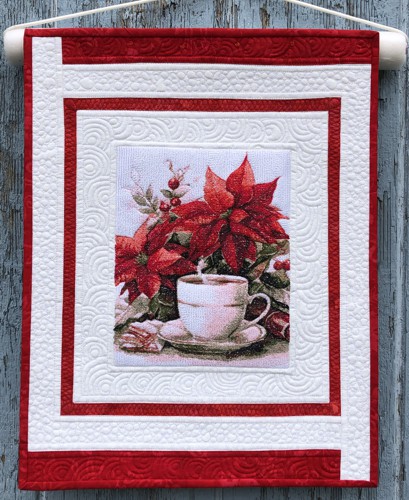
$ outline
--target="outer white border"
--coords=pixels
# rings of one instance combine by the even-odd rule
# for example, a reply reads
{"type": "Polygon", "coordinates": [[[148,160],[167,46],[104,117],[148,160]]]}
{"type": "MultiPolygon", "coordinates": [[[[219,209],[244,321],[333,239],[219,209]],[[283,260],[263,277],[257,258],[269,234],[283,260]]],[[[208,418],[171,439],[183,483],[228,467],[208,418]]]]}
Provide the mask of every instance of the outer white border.
{"type": "MultiPolygon", "coordinates": [[[[369,419],[370,415],[369,268],[368,257],[369,235],[369,140],[371,69],[369,65],[337,65],[322,67],[256,67],[214,66],[217,73],[228,70],[228,75],[220,87],[220,78],[197,79],[195,88],[188,89],[189,72],[205,69],[194,65],[171,66],[175,70],[181,69],[184,80],[178,80],[179,90],[186,97],[234,97],[258,98],[342,96],[341,193],[341,337],[342,417],[252,419],[248,418],[159,418],[59,417],[60,382],[54,380],[54,365],[60,365],[61,331],[61,301],[58,297],[62,289],[62,249],[57,246],[57,235],[62,232],[61,193],[48,181],[59,177],[63,170],[62,99],[67,85],[76,79],[82,80],[88,68],[68,68],[79,72],[70,78],[61,61],[61,38],[33,38],[33,174],[36,181],[33,190],[34,213],[31,354],[30,360],[29,451],[51,450],[122,449],[179,449],[190,450],[235,449],[341,448],[341,479],[368,480],[370,476],[369,419]],[[46,231],[37,222],[48,211],[49,226],[46,231]],[[47,251],[41,252],[41,241],[47,233],[47,251]]],[[[105,97],[121,82],[121,94],[132,96],[153,94],[154,90],[132,90],[116,66],[102,69],[101,81],[93,81],[86,92],[79,90],[77,96],[105,97]]],[[[156,82],[157,96],[165,96],[169,79],[169,65],[157,65],[156,82]]],[[[150,77],[148,65],[134,65],[131,79],[150,77]]]]}
{"type": "Polygon", "coordinates": [[[328,237],[327,208],[328,112],[205,113],[201,112],[93,111],[77,111],[77,225],[74,402],[146,402],[245,403],[329,403],[328,304],[328,237]],[[119,370],[106,362],[111,357],[114,301],[116,296],[114,282],[115,203],[116,191],[116,152],[119,145],[163,145],[164,141],[170,146],[235,148],[230,138],[234,132],[238,147],[278,149],[289,148],[293,149],[291,165],[291,238],[292,286],[290,307],[292,338],[290,345],[291,369],[246,368],[210,367],[131,367],[119,370]],[[102,222],[95,227],[95,218],[102,222]],[[298,306],[308,302],[308,308],[298,306]]]}

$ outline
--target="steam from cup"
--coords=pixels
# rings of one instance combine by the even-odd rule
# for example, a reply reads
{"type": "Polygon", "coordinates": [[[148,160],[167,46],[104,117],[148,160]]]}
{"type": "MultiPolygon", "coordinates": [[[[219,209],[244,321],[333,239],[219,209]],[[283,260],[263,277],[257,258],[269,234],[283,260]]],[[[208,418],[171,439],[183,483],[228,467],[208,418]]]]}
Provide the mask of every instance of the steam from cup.
{"type": "Polygon", "coordinates": [[[201,279],[204,284],[209,284],[209,281],[206,275],[201,271],[203,270],[205,266],[205,262],[204,259],[200,259],[197,266],[197,273],[199,278],[201,279]]]}

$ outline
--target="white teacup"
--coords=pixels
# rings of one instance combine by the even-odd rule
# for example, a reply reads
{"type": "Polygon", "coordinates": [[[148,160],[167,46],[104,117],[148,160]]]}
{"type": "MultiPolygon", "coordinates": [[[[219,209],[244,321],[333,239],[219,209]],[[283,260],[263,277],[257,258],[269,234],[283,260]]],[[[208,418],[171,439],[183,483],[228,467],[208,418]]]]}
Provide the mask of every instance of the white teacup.
{"type": "Polygon", "coordinates": [[[219,275],[206,274],[208,275],[187,275],[178,279],[177,288],[178,308],[180,317],[186,329],[197,339],[203,341],[224,341],[233,333],[255,324],[267,314],[270,307],[270,299],[265,293],[258,293],[249,297],[247,279],[239,276],[219,275]],[[256,297],[263,297],[266,301],[266,308],[258,317],[244,326],[239,327],[243,322],[247,306],[256,297]]]}

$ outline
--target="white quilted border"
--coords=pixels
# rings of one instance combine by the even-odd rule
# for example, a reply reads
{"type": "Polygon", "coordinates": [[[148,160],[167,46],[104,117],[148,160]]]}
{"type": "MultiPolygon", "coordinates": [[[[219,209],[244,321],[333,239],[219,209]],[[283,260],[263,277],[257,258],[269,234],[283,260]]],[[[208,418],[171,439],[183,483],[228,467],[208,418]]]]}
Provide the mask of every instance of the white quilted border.
{"type": "MultiPolygon", "coordinates": [[[[230,78],[225,81],[226,89],[219,91],[213,79],[199,80],[194,90],[185,92],[190,71],[198,69],[194,64],[181,69],[173,65],[156,65],[158,85],[163,85],[156,96],[164,96],[169,68],[181,70],[180,91],[189,95],[212,97],[225,96],[264,98],[342,96],[341,207],[341,335],[342,417],[304,417],[256,419],[244,418],[195,418],[89,417],[59,417],[60,380],[54,381],[54,365],[60,366],[61,328],[61,306],[56,290],[61,292],[62,252],[56,246],[56,235],[63,230],[60,202],[63,196],[46,182],[63,171],[62,96],[68,80],[61,62],[61,39],[51,38],[33,38],[33,172],[37,184],[33,186],[34,210],[31,353],[30,360],[29,450],[144,449],[241,449],[330,448],[341,449],[341,479],[368,480],[370,475],[369,430],[370,401],[368,251],[369,207],[369,133],[371,70],[370,65],[337,65],[322,67],[268,67],[246,67],[247,81],[233,80],[244,67],[217,65],[217,71],[229,71],[230,78]],[[37,218],[50,209],[47,251],[41,254],[36,253],[40,236],[36,230],[37,218]],[[48,278],[53,285],[50,289],[44,285],[48,278]]],[[[102,70],[100,77],[105,81],[86,91],[94,97],[104,97],[121,83],[122,95],[135,96],[142,93],[132,89],[115,66],[102,70]],[[103,73],[110,69],[108,80],[103,73]]],[[[143,73],[147,79],[150,75],[148,65],[134,65],[133,79],[143,73]]],[[[82,80],[81,72],[90,69],[83,65],[74,77],[82,80]]],[[[86,92],[78,91],[78,96],[85,97],[86,92]]]]}
{"type": "Polygon", "coordinates": [[[77,231],[74,402],[172,402],[219,403],[327,403],[329,399],[328,309],[328,247],[327,198],[328,112],[264,112],[228,113],[129,111],[77,111],[77,231]],[[128,367],[120,371],[106,361],[112,358],[112,329],[115,293],[114,276],[115,201],[116,191],[116,152],[119,145],[152,146],[165,144],[170,146],[235,148],[245,144],[247,148],[292,149],[291,172],[291,253],[292,269],[291,316],[292,338],[290,345],[291,369],[244,368],[172,367],[128,367]],[[298,306],[309,303],[308,309],[298,306]]]}

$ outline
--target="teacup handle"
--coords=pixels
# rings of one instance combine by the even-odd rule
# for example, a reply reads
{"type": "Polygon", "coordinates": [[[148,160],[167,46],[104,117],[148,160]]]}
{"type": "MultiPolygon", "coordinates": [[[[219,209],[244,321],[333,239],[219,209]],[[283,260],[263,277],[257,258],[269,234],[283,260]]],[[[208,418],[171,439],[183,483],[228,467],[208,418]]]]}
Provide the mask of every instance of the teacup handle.
{"type": "Polygon", "coordinates": [[[248,304],[249,304],[257,297],[263,298],[266,302],[266,307],[265,309],[258,317],[251,321],[247,323],[241,328],[237,331],[247,330],[246,329],[256,324],[263,318],[266,316],[270,308],[271,304],[271,300],[269,296],[264,293],[257,293],[255,294],[250,296],[249,299],[248,304]]]}

